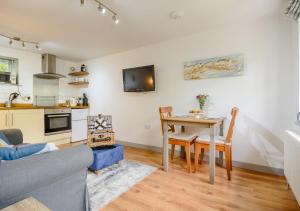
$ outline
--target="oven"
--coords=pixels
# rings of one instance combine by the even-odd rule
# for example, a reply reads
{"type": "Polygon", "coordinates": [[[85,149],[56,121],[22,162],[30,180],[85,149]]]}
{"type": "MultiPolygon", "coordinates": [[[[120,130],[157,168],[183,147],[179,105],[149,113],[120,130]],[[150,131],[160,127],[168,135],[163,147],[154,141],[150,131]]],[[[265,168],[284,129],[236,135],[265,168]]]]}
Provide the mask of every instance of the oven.
{"type": "Polygon", "coordinates": [[[67,108],[62,108],[64,109],[45,109],[45,114],[44,118],[45,124],[45,134],[46,136],[51,135],[64,133],[71,132],[71,109],[67,108]]]}

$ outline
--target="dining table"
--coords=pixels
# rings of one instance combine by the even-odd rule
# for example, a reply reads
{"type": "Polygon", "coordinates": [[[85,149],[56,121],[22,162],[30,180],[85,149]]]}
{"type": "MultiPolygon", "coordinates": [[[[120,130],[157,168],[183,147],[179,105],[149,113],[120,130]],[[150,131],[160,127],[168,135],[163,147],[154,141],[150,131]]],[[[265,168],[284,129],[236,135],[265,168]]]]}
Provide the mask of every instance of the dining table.
{"type": "MultiPolygon", "coordinates": [[[[209,130],[210,143],[209,162],[209,182],[214,185],[215,175],[216,148],[215,142],[217,133],[218,130],[218,135],[223,136],[223,132],[225,117],[210,118],[208,117],[199,117],[188,115],[184,116],[165,117],[161,119],[163,126],[163,169],[168,172],[169,156],[169,149],[168,145],[169,135],[169,125],[177,125],[186,127],[191,126],[195,127],[195,126],[203,128],[208,128],[209,130]]],[[[224,161],[223,160],[223,156],[224,155],[220,154],[220,160],[224,161]]]]}

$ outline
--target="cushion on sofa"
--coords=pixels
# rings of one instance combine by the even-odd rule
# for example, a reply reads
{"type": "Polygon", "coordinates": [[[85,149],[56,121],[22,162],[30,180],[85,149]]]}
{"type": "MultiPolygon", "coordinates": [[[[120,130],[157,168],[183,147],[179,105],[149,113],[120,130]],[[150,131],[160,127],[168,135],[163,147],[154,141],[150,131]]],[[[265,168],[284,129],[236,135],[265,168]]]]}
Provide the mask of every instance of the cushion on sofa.
{"type": "Polygon", "coordinates": [[[1,147],[0,150],[0,156],[2,159],[3,160],[15,160],[24,157],[32,155],[38,153],[42,151],[46,148],[46,144],[44,143],[40,143],[42,144],[32,144],[19,146],[11,147],[1,147]]]}

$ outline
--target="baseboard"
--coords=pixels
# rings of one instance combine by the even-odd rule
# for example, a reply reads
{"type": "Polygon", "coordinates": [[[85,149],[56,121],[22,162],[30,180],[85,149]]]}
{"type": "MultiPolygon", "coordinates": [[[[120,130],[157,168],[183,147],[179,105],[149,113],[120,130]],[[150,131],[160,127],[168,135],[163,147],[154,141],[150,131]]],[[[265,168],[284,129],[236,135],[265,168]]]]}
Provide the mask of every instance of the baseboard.
{"type": "MultiPolygon", "coordinates": [[[[250,170],[258,172],[266,173],[280,176],[284,176],[284,170],[279,168],[275,168],[271,167],[248,163],[237,161],[233,161],[233,166],[236,167],[250,170]]],[[[132,147],[138,148],[145,149],[158,152],[162,152],[162,148],[160,147],[146,145],[129,142],[123,141],[116,141],[117,143],[132,147]]],[[[204,160],[208,161],[208,156],[206,156],[205,155],[204,160]]],[[[176,154],[179,155],[180,153],[180,151],[176,151],[176,154]]],[[[193,157],[193,152],[191,156],[193,157]]],[[[225,163],[225,162],[226,161],[222,162],[225,163]]]]}

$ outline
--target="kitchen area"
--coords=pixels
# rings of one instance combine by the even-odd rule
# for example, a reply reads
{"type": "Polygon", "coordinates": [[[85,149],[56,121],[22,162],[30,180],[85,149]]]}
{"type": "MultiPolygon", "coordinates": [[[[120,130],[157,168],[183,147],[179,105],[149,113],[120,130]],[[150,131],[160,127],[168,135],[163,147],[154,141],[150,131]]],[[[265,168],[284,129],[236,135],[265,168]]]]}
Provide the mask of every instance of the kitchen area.
{"type": "MultiPolygon", "coordinates": [[[[30,143],[51,142],[58,145],[73,142],[83,141],[87,139],[87,117],[89,114],[89,104],[86,92],[88,84],[88,73],[85,66],[77,67],[65,67],[61,68],[59,64],[56,63],[57,59],[55,55],[47,54],[41,55],[41,71],[32,75],[32,95],[30,96],[20,90],[21,85],[19,83],[15,85],[14,91],[7,96],[7,100],[0,101],[0,129],[18,128],[22,130],[25,142],[30,143]],[[60,69],[60,74],[57,70],[58,66],[60,69]]],[[[0,75],[1,84],[9,83],[11,79],[7,78],[4,82],[0,75]]],[[[14,76],[18,80],[18,77],[14,76]]]]}

